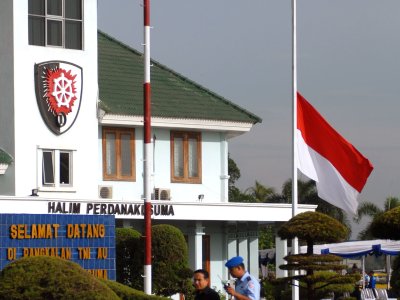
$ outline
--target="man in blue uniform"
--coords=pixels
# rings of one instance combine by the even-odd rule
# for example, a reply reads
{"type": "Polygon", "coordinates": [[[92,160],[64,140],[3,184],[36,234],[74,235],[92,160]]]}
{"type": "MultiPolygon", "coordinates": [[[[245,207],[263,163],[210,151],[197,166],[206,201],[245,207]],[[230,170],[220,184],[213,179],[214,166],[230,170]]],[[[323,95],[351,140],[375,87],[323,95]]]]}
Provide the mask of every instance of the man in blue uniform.
{"type": "Polygon", "coordinates": [[[225,265],[229,270],[231,276],[237,279],[235,283],[235,287],[229,286],[225,287],[226,292],[235,298],[233,299],[242,300],[260,300],[260,284],[258,280],[253,276],[248,273],[245,268],[242,257],[236,256],[227,261],[225,265]]]}

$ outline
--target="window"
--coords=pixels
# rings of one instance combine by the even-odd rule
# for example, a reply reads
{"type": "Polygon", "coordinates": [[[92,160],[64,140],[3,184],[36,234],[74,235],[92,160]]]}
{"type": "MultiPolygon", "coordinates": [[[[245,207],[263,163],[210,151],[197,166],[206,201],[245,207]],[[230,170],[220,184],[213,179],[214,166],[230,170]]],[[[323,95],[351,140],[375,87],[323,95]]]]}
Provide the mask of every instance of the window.
{"type": "Polygon", "coordinates": [[[118,180],[135,181],[135,144],[134,129],[128,128],[103,128],[102,146],[103,150],[103,180],[118,180]]]}
{"type": "Polygon", "coordinates": [[[41,163],[41,187],[53,187],[57,188],[64,187],[72,187],[72,151],[62,150],[45,149],[41,149],[39,155],[41,163]]]}
{"type": "Polygon", "coordinates": [[[29,0],[28,9],[28,19],[29,41],[30,45],[61,47],[71,49],[82,49],[83,29],[82,4],[83,0],[29,0]]]}
{"type": "Polygon", "coordinates": [[[171,182],[190,183],[201,183],[201,134],[194,132],[171,132],[171,182]]]}

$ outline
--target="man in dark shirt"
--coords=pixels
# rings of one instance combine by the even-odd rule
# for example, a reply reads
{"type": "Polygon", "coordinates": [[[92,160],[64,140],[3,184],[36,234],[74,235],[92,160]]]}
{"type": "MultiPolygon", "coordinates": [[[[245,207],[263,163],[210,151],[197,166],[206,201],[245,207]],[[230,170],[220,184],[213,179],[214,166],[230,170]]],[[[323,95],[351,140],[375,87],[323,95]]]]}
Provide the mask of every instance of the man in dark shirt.
{"type": "Polygon", "coordinates": [[[193,279],[193,284],[195,288],[195,300],[220,300],[219,294],[215,291],[209,287],[209,274],[206,270],[200,269],[195,271],[194,270],[193,279]]]}

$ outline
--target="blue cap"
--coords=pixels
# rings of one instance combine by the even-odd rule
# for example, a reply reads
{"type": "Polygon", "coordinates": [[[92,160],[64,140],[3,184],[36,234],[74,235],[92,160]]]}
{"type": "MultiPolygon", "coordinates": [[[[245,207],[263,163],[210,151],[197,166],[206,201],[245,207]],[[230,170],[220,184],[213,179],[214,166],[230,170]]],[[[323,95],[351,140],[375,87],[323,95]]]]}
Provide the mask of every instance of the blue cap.
{"type": "Polygon", "coordinates": [[[242,262],[243,264],[243,257],[239,256],[235,256],[237,257],[234,257],[228,260],[225,264],[226,267],[230,269],[231,268],[235,267],[241,264],[242,262]]]}

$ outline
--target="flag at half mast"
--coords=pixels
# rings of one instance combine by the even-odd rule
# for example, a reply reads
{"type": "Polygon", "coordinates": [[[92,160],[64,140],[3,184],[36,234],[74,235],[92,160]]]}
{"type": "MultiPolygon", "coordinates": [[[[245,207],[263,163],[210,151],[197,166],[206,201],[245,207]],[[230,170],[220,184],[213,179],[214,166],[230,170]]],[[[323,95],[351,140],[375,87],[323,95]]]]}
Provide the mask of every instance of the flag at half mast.
{"type": "Polygon", "coordinates": [[[365,185],[368,178],[373,169],[371,162],[366,158],[351,144],[336,131],[319,113],[303,96],[297,93],[297,153],[296,157],[298,169],[305,175],[316,182],[319,197],[351,214],[356,214],[358,203],[357,198],[365,185]]]}

